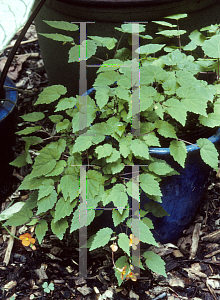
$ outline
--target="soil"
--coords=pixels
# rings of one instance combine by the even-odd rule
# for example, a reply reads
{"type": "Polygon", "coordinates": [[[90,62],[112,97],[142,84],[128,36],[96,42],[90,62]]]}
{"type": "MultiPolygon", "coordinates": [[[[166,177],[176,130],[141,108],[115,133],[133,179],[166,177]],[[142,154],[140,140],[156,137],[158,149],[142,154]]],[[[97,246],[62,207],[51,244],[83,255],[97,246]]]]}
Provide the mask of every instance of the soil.
{"type": "MultiPolygon", "coordinates": [[[[220,299],[220,195],[220,169],[217,173],[211,172],[208,187],[196,216],[190,227],[184,231],[181,238],[173,244],[159,245],[159,247],[150,247],[151,250],[157,253],[165,260],[167,277],[160,276],[147,270],[141,270],[140,277],[137,281],[127,280],[119,288],[114,275],[111,250],[107,247],[88,253],[87,278],[79,278],[79,269],[80,253],[74,238],[67,236],[61,241],[49,230],[41,245],[36,242],[36,250],[23,246],[20,240],[12,238],[5,228],[0,227],[0,299],[16,299],[20,300],[35,299],[74,299],[78,300],[107,299],[152,299],[156,300],[163,299],[175,300],[184,299],[205,300],[220,299]],[[42,288],[46,281],[51,289],[42,288]]],[[[29,58],[22,63],[20,71],[15,76],[14,82],[23,91],[19,93],[18,108],[18,116],[37,109],[33,106],[37,96],[48,83],[47,77],[44,69],[36,36],[33,26],[26,38],[29,42],[19,46],[18,56],[29,54],[29,58]]],[[[30,171],[29,167],[14,168],[13,177],[13,188],[6,193],[1,208],[1,212],[13,201],[23,201],[28,198],[28,193],[24,191],[20,192],[18,188],[22,180],[30,171]]],[[[33,226],[20,226],[9,228],[17,237],[26,232],[33,234],[33,226]]],[[[15,157],[21,154],[24,148],[24,141],[18,136],[14,149],[15,157]]],[[[22,129],[23,123],[19,118],[18,130],[22,129]]],[[[14,71],[19,63],[14,60],[14,71]]],[[[6,50],[3,56],[8,54],[6,50]]]]}

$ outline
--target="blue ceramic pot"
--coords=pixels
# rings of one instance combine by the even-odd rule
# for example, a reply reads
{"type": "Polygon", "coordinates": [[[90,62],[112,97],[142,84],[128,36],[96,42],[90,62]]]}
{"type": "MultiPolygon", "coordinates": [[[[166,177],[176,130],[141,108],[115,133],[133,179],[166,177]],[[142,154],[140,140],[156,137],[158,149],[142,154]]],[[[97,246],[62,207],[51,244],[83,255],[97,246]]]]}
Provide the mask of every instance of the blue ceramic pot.
{"type": "MultiPolygon", "coordinates": [[[[163,195],[161,204],[169,215],[161,218],[157,218],[151,214],[148,215],[152,220],[155,228],[152,231],[156,240],[162,243],[172,242],[178,239],[182,233],[192,221],[201,201],[207,186],[209,176],[211,169],[208,165],[204,163],[200,156],[199,148],[195,144],[186,147],[188,153],[184,169],[176,162],[170,154],[170,148],[149,148],[150,156],[165,160],[170,166],[180,173],[179,175],[164,177],[160,183],[161,190],[163,195]]],[[[108,226],[113,228],[113,223],[110,211],[104,211],[102,215],[93,223],[96,228],[102,228],[108,226]]],[[[220,128],[216,133],[216,134],[207,139],[216,144],[216,146],[220,145],[220,128]]],[[[151,201],[143,191],[140,196],[140,208],[143,209],[145,204],[151,201]]],[[[94,90],[94,88],[87,91],[87,94],[91,94],[94,90]]],[[[127,170],[125,173],[132,172],[127,170]]],[[[129,200],[131,206],[131,197],[129,200]]],[[[199,138],[204,136],[198,136],[199,138]]]]}
{"type": "MultiPolygon", "coordinates": [[[[184,169],[177,163],[173,159],[170,154],[170,148],[150,148],[150,152],[151,156],[163,159],[172,167],[180,173],[180,175],[176,175],[164,178],[161,183],[161,190],[163,195],[162,200],[162,205],[169,215],[162,218],[157,218],[151,215],[154,226],[154,235],[157,241],[164,243],[176,240],[180,237],[183,231],[192,221],[198,208],[206,189],[211,168],[203,162],[200,156],[199,148],[194,145],[186,146],[188,152],[185,167],[184,169]]],[[[220,128],[216,133],[208,139],[217,146],[220,142],[220,128]]],[[[149,200],[143,192],[141,195],[141,207],[149,200]]]]}
{"type": "MultiPolygon", "coordinates": [[[[17,91],[10,89],[5,89],[5,96],[4,98],[9,100],[12,102],[6,101],[0,101],[0,202],[9,191],[11,187],[12,183],[12,168],[9,164],[14,158],[13,154],[13,150],[12,148],[15,143],[15,135],[16,115],[17,109],[16,111],[17,95],[17,91]]],[[[5,81],[5,86],[15,87],[14,83],[7,77],[5,81]]]]}

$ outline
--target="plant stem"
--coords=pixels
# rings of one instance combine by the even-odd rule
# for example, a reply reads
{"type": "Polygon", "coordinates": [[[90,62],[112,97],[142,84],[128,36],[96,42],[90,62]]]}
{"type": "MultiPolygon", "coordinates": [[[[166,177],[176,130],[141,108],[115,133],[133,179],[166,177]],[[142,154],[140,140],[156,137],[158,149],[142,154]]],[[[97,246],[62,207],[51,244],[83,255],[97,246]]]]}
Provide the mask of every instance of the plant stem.
{"type": "Polygon", "coordinates": [[[23,90],[15,87],[7,86],[4,85],[4,87],[3,85],[4,89],[10,89],[15,90],[22,93],[27,93],[31,95],[32,93],[33,95],[33,92],[29,90],[23,90]]]}
{"type": "Polygon", "coordinates": [[[7,232],[13,237],[19,240],[21,240],[19,238],[12,234],[8,228],[6,226],[2,225],[7,232]]]}
{"type": "Polygon", "coordinates": [[[199,148],[197,145],[189,142],[181,139],[179,137],[178,139],[179,141],[183,141],[183,142],[188,144],[191,145],[195,146],[199,148]]]}
{"type": "Polygon", "coordinates": [[[29,27],[42,7],[46,0],[41,0],[30,16],[28,20],[22,30],[16,41],[9,55],[3,70],[0,77],[0,91],[2,91],[3,87],[8,71],[9,68],[15,55],[18,48],[21,42],[29,27]]]}

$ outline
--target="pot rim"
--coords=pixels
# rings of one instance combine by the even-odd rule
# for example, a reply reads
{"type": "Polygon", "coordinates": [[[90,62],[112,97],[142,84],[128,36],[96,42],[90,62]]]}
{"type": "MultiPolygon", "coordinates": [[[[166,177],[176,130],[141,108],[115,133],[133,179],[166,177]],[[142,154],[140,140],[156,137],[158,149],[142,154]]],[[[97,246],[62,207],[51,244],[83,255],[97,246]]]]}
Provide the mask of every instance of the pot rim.
{"type": "MultiPolygon", "coordinates": [[[[170,148],[149,147],[149,153],[151,154],[155,153],[160,154],[170,154],[170,148]]],[[[207,139],[213,143],[215,143],[220,140],[220,127],[215,134],[207,139]]],[[[195,151],[200,149],[196,143],[195,144],[189,145],[186,146],[186,151],[189,152],[195,151]]],[[[95,92],[95,88],[92,88],[87,91],[87,92],[82,95],[82,96],[86,97],[84,96],[91,94],[94,90],[95,92]]]]}
{"type": "MultiPolygon", "coordinates": [[[[7,101],[4,101],[3,105],[0,105],[0,122],[4,120],[8,115],[9,114],[12,112],[15,107],[17,103],[18,95],[17,91],[13,89],[7,89],[9,88],[5,89],[6,93],[5,94],[6,99],[7,99],[11,100],[14,104],[14,106],[11,102],[7,101]]],[[[7,76],[4,85],[7,86],[11,87],[15,87],[15,85],[12,80],[8,77],[7,76]]]]}

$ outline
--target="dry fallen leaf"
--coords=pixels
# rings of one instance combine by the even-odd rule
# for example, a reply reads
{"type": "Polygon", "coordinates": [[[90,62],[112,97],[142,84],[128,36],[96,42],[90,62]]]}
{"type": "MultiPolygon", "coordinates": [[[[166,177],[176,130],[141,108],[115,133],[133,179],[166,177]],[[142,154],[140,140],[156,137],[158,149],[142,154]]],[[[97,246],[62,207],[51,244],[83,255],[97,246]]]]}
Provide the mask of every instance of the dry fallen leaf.
{"type": "MultiPolygon", "coordinates": [[[[15,80],[18,78],[19,73],[22,69],[22,66],[24,62],[28,59],[29,55],[30,54],[26,54],[22,55],[18,55],[14,57],[13,64],[9,67],[9,71],[8,71],[7,75],[10,79],[15,80]]],[[[2,71],[4,67],[7,60],[7,57],[3,57],[0,61],[0,71],[2,71]]]]}

